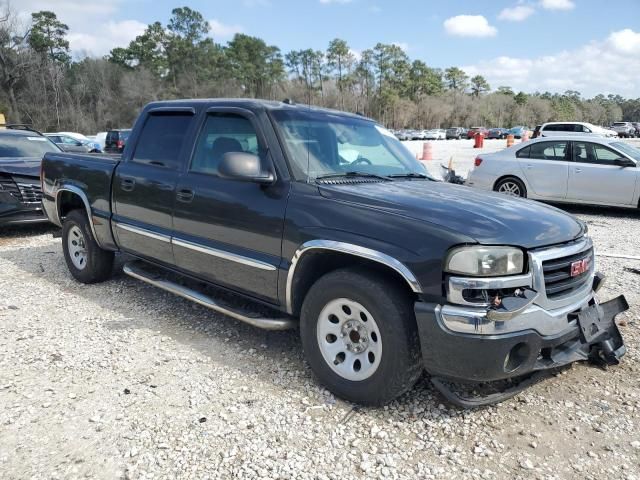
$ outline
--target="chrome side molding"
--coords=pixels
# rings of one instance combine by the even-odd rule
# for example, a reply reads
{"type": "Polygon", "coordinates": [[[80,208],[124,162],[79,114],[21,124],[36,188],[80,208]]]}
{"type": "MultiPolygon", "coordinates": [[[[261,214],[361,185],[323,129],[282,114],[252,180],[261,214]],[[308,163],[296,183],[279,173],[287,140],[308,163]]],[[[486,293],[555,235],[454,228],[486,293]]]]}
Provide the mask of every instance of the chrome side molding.
{"type": "Polygon", "coordinates": [[[192,301],[217,312],[231,317],[235,319],[259,328],[269,330],[285,330],[295,328],[298,324],[294,319],[285,317],[281,318],[270,318],[250,315],[246,312],[240,311],[219,303],[212,297],[182,285],[178,284],[146,270],[137,261],[124,264],[123,269],[124,273],[132,277],[192,301]]]}
{"type": "Polygon", "coordinates": [[[114,225],[118,228],[129,232],[144,236],[167,243],[171,243],[171,236],[158,233],[139,227],[133,226],[133,225],[116,222],[114,221],[114,225]]]}
{"type": "Polygon", "coordinates": [[[194,243],[189,241],[174,237],[172,237],[170,242],[174,245],[189,249],[235,262],[256,268],[269,271],[275,271],[277,267],[271,264],[233,253],[194,243]]]}
{"type": "Polygon", "coordinates": [[[177,246],[238,263],[259,269],[270,271],[275,271],[277,266],[237,254],[196,243],[175,237],[151,231],[147,229],[127,224],[114,221],[114,225],[120,229],[157,240],[177,246]]]}

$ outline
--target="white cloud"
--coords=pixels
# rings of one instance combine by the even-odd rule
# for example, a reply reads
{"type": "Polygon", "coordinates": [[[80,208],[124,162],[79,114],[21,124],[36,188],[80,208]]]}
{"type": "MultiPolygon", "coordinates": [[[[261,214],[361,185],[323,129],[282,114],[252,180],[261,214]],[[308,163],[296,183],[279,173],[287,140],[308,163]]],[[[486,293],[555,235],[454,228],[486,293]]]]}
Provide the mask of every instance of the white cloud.
{"type": "Polygon", "coordinates": [[[241,33],[245,30],[242,26],[238,25],[230,25],[224,24],[216,19],[211,19],[213,20],[209,20],[210,31],[215,40],[229,38],[233,37],[237,33],[241,33]]]}
{"type": "Polygon", "coordinates": [[[498,20],[515,21],[523,21],[534,13],[535,13],[535,9],[529,5],[516,5],[516,6],[503,9],[498,16],[498,20]]]}
{"type": "Polygon", "coordinates": [[[446,31],[449,35],[468,37],[491,37],[497,35],[497,29],[489,24],[489,23],[485,17],[481,15],[459,15],[446,19],[443,24],[446,31]]]}
{"type": "Polygon", "coordinates": [[[22,18],[30,18],[30,13],[45,10],[54,10],[59,20],[68,25],[69,29],[67,36],[73,53],[95,56],[105,55],[113,48],[117,46],[127,46],[129,42],[142,33],[147,25],[139,21],[125,18],[118,21],[116,17],[123,4],[122,0],[111,0],[107,2],[99,2],[83,0],[57,0],[53,2],[49,0],[22,0],[12,3],[22,18]]]}
{"type": "Polygon", "coordinates": [[[586,96],[592,96],[601,93],[614,93],[635,98],[640,90],[640,33],[629,29],[612,32],[605,40],[593,41],[579,48],[535,58],[512,57],[502,56],[476,64],[462,67],[465,72],[472,76],[478,74],[485,76],[491,85],[510,85],[515,91],[522,90],[527,92],[542,91],[562,92],[569,89],[579,91],[586,96]]]}
{"type": "Polygon", "coordinates": [[[575,8],[575,3],[571,0],[541,0],[540,4],[544,9],[553,10],[570,10],[575,8]]]}
{"type": "Polygon", "coordinates": [[[134,20],[124,20],[120,21],[109,21],[101,24],[88,33],[72,31],[67,35],[72,52],[85,54],[91,56],[101,56],[107,54],[113,47],[125,47],[137,36],[142,34],[146,28],[147,24],[134,20]]]}
{"type": "Polygon", "coordinates": [[[639,33],[627,28],[623,30],[612,33],[608,38],[608,44],[615,50],[627,54],[640,54],[640,33],[639,33]]]}

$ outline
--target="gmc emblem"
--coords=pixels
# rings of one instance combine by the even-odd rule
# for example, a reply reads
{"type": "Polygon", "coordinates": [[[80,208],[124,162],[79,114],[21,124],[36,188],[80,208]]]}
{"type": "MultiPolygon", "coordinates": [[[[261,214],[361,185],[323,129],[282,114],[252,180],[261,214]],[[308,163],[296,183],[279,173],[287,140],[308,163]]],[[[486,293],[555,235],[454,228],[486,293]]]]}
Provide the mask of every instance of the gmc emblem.
{"type": "Polygon", "coordinates": [[[580,275],[588,271],[590,267],[590,258],[584,258],[586,259],[579,260],[575,262],[571,263],[571,277],[575,277],[580,275]]]}

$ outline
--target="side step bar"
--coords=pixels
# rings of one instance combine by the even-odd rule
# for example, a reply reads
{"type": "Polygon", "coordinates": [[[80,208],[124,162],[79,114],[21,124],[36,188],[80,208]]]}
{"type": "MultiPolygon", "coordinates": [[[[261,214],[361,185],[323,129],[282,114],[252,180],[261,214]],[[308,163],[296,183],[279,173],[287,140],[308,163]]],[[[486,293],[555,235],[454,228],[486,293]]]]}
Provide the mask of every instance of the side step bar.
{"type": "Polygon", "coordinates": [[[147,270],[137,262],[132,262],[124,264],[123,269],[124,273],[132,277],[192,301],[208,308],[259,328],[269,330],[288,330],[296,327],[297,323],[294,319],[285,317],[279,318],[269,318],[256,314],[249,314],[249,312],[243,312],[221,304],[211,297],[202,293],[164,278],[160,275],[147,270]]]}

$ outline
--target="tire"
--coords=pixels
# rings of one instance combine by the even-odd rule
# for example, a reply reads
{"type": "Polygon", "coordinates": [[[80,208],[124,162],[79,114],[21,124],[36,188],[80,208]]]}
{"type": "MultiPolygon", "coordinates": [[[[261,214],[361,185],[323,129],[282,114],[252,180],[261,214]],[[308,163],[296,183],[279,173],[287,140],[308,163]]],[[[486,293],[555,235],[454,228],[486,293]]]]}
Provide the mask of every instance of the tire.
{"type": "Polygon", "coordinates": [[[527,198],[527,193],[526,188],[523,182],[519,179],[515,177],[507,177],[500,180],[496,183],[494,187],[494,191],[508,195],[523,198],[527,198]]]}
{"type": "Polygon", "coordinates": [[[380,274],[364,269],[344,269],[331,272],[320,278],[311,288],[305,298],[301,309],[300,332],[305,356],[312,370],[322,384],[339,397],[359,404],[376,406],[385,404],[412,388],[423,371],[418,334],[411,296],[395,283],[380,274]]]}
{"type": "Polygon", "coordinates": [[[91,230],[87,216],[82,210],[72,210],[65,218],[63,223],[62,242],[64,255],[67,266],[73,277],[81,283],[90,284],[105,281],[111,276],[114,259],[114,253],[100,248],[96,242],[91,230]]]}

